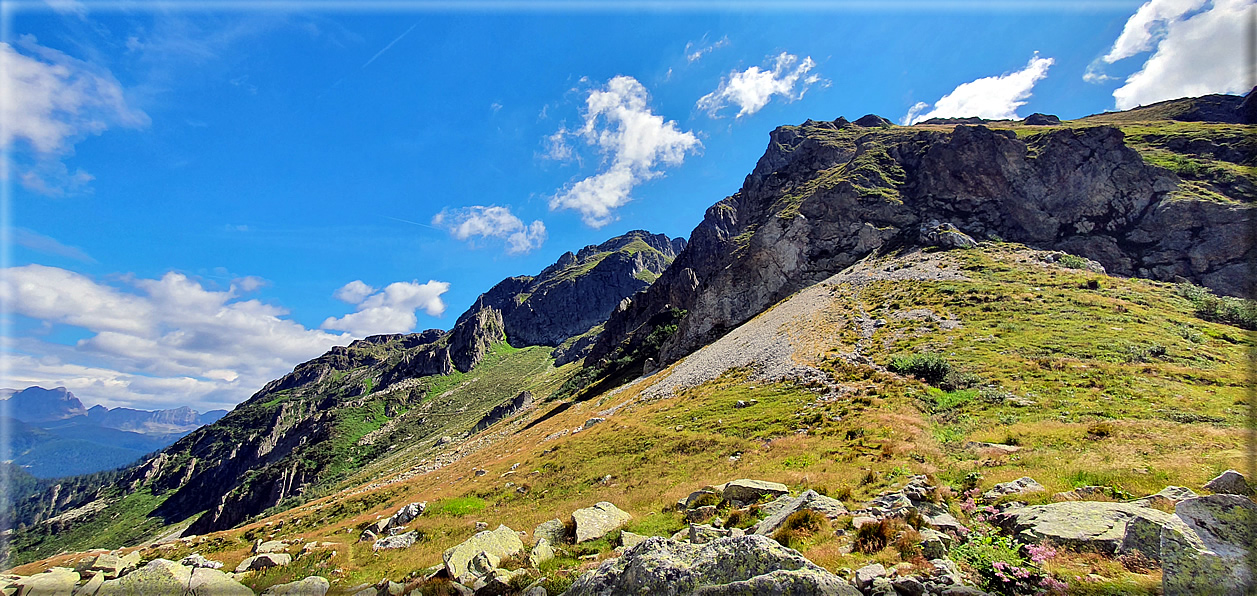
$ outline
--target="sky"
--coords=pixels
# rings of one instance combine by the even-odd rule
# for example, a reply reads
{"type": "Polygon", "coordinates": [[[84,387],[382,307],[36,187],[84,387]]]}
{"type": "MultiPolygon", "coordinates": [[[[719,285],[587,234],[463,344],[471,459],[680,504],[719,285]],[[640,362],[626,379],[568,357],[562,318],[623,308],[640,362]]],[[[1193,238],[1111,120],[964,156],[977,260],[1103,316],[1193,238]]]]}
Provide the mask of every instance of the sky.
{"type": "Polygon", "coordinates": [[[936,116],[1024,117],[1036,111],[1071,118],[1184,96],[1246,92],[1253,80],[1244,49],[1253,0],[1153,0],[1149,2],[923,3],[919,2],[756,4],[558,3],[149,3],[0,1],[0,182],[4,183],[0,294],[4,387],[66,386],[86,403],[143,408],[230,408],[307,359],[366,335],[448,328],[476,297],[506,276],[535,274],[563,254],[637,228],[687,238],[708,206],[737,191],[776,126],[874,113],[905,125],[936,116]]]}

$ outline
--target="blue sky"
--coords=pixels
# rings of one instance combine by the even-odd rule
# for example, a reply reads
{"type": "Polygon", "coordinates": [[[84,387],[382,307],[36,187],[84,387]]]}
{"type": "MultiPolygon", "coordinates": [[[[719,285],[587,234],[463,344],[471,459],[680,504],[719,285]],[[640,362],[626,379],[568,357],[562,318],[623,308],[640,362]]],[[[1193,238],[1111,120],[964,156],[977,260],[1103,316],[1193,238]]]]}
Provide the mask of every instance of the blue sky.
{"type": "Polygon", "coordinates": [[[447,328],[476,296],[506,276],[535,273],[564,253],[636,228],[687,237],[709,205],[736,191],[778,125],[875,113],[901,123],[936,115],[1019,117],[1038,111],[1069,118],[1186,95],[1243,91],[1248,80],[1239,46],[1250,0],[1179,0],[1035,5],[905,3],[830,5],[823,11],[774,8],[655,10],[649,5],[482,5],[451,13],[426,4],[375,5],[371,12],[296,3],[239,11],[183,5],[97,4],[61,0],[47,4],[5,3],[4,34],[6,202],[5,324],[6,386],[67,385],[87,403],[141,407],[229,407],[302,361],[369,333],[447,328]]]}

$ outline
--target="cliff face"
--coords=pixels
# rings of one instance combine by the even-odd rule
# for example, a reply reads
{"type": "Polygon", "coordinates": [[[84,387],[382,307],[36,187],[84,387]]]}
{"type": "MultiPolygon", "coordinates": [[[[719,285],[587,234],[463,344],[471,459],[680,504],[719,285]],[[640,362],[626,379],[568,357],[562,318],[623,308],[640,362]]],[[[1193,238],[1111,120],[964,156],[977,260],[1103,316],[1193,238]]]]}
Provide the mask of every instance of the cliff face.
{"type": "Polygon", "coordinates": [[[671,362],[718,337],[798,289],[832,275],[874,251],[918,242],[923,224],[947,221],[975,239],[1000,239],[1069,252],[1100,262],[1110,273],[1168,281],[1186,279],[1232,295],[1247,294],[1247,260],[1257,257],[1246,237],[1253,205],[1217,192],[1217,186],[1190,184],[1127,145],[1123,131],[1113,127],[1020,127],[1015,131],[972,125],[920,127],[861,127],[841,119],[779,128],[772,132],[768,149],[739,191],[709,208],[686,248],[657,282],[611,316],[589,356],[595,360],[643,340],[649,318],[676,307],[689,312],[660,352],[660,363],[671,362]]]}

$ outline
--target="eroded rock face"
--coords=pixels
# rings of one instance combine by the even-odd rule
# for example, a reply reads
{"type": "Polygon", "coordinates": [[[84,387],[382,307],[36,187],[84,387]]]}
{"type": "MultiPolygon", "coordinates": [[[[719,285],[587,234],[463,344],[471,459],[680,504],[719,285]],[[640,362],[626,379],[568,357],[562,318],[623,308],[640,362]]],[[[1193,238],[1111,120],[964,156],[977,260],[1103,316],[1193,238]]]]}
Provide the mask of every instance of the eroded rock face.
{"type": "Polygon", "coordinates": [[[1162,530],[1160,547],[1163,572],[1163,590],[1167,596],[1182,596],[1198,594],[1245,595],[1257,588],[1257,579],[1250,565],[1249,552],[1257,543],[1257,505],[1247,498],[1236,495],[1211,495],[1181,501],[1176,507],[1175,521],[1162,530]]]}
{"type": "Polygon", "coordinates": [[[622,557],[604,562],[600,567],[578,578],[566,594],[573,596],[609,596],[622,594],[731,595],[775,594],[780,595],[832,595],[855,596],[860,593],[844,580],[809,561],[797,552],[762,536],[748,535],[718,539],[700,547],[654,536],[627,550],[622,557]]]}
{"type": "Polygon", "coordinates": [[[1181,184],[1173,173],[1150,165],[1125,144],[1122,131],[1109,127],[1047,130],[1024,141],[1008,130],[993,130],[981,125],[956,125],[952,131],[891,128],[836,127],[828,122],[774,129],[766,152],[738,192],[713,205],[690,237],[690,244],[651,287],[611,315],[588,357],[595,360],[609,356],[627,339],[630,345],[640,345],[652,330],[642,325],[672,307],[689,311],[674,335],[663,345],[657,365],[667,365],[741,324],[797,290],[823,280],[883,247],[917,244],[922,223],[947,222],[972,239],[1000,238],[1048,250],[1061,250],[1097,261],[1111,274],[1171,281],[1179,276],[1226,294],[1244,295],[1247,288],[1246,261],[1256,255],[1246,236],[1253,205],[1169,197],[1181,184]]]}

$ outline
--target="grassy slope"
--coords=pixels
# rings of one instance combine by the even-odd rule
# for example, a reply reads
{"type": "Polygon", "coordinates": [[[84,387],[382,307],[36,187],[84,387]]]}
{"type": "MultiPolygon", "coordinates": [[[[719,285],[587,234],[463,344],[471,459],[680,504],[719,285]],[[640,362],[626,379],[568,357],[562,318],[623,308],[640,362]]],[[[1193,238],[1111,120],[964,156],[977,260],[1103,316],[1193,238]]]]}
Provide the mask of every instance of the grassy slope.
{"type": "MultiPolygon", "coordinates": [[[[677,515],[662,510],[697,487],[747,476],[783,482],[795,489],[817,488],[856,506],[911,473],[927,473],[953,485],[977,471],[981,487],[1029,474],[1049,489],[1031,501],[1083,484],[1102,484],[1139,496],[1172,484],[1197,487],[1221,469],[1241,466],[1244,446],[1245,362],[1254,338],[1238,328],[1200,320],[1173,286],[1141,280],[1120,279],[1039,263],[1032,253],[1011,245],[987,244],[980,250],[949,252],[954,267],[972,281],[873,283],[857,288],[846,285],[832,287],[831,326],[814,328],[818,356],[811,362],[848,388],[838,400],[821,401],[813,388],[784,383],[753,383],[739,370],[673,398],[631,405],[590,430],[547,441],[544,437],[578,426],[601,409],[630,400],[645,384],[635,384],[614,396],[586,401],[440,470],[353,497],[334,496],[254,525],[219,534],[198,549],[234,566],[254,537],[298,537],[336,542],[336,554],[249,580],[256,588],[313,573],[324,574],[342,587],[387,576],[396,580],[440,562],[441,551],[473,534],[475,520],[522,529],[601,500],[610,500],[635,515],[631,530],[666,535],[683,526],[677,515]],[[942,396],[918,380],[845,363],[833,355],[851,350],[860,337],[845,316],[859,306],[888,322],[860,345],[878,364],[895,356],[936,350],[987,388],[942,396]],[[374,554],[367,543],[353,543],[359,528],[409,501],[433,501],[435,512],[412,523],[426,538],[411,549],[374,554]],[[1015,441],[1024,448],[1013,456],[974,452],[962,446],[968,441],[1015,441]],[[953,330],[909,315],[925,310],[963,323],[953,330]],[[1034,407],[1016,407],[996,398],[1006,392],[1035,401],[1034,407]],[[735,409],[738,400],[757,399],[755,407],[735,409]]],[[[1158,585],[1157,571],[1137,574],[1096,555],[1068,554],[1048,566],[1064,577],[1096,573],[1110,579],[1086,586],[1089,590],[1141,591],[1158,585]]],[[[853,568],[871,559],[893,564],[902,557],[891,548],[871,555],[847,553],[846,540],[822,531],[795,544],[806,556],[831,569],[853,568]]],[[[565,558],[547,570],[557,588],[574,568],[592,563],[565,558]]],[[[169,559],[191,549],[180,547],[161,554],[169,559]]]]}

